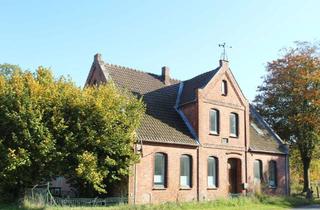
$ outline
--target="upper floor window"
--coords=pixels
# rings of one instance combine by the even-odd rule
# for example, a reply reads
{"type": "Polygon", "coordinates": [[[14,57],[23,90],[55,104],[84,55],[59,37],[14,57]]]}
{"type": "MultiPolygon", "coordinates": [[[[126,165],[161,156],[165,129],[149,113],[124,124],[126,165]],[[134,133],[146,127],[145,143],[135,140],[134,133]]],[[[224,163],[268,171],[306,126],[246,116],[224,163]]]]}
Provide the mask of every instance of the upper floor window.
{"type": "Polygon", "coordinates": [[[221,94],[225,96],[226,96],[228,91],[227,82],[226,80],[222,80],[221,85],[221,94]]]}
{"type": "Polygon", "coordinates": [[[218,159],[215,157],[209,157],[208,160],[208,187],[211,188],[217,188],[218,186],[218,159]]]}
{"type": "Polygon", "coordinates": [[[188,155],[182,155],[180,159],[180,186],[184,188],[191,188],[192,186],[192,157],[188,155]]]}
{"type": "Polygon", "coordinates": [[[230,136],[234,137],[238,137],[239,129],[238,130],[239,126],[239,119],[238,114],[234,113],[231,113],[230,116],[230,136]]]}
{"type": "Polygon", "coordinates": [[[163,153],[155,153],[154,166],[154,186],[157,187],[166,187],[166,182],[167,175],[166,177],[167,171],[167,155],[163,153]]]}
{"type": "Polygon", "coordinates": [[[276,161],[272,160],[269,163],[269,186],[272,187],[277,187],[277,166],[276,161]]]}
{"type": "Polygon", "coordinates": [[[215,109],[211,109],[213,110],[210,110],[210,133],[215,134],[219,134],[219,111],[215,109]]]}
{"type": "Polygon", "coordinates": [[[262,161],[260,160],[256,160],[255,159],[253,168],[254,172],[253,170],[254,176],[254,183],[261,183],[261,182],[263,179],[262,163],[262,161]]]}

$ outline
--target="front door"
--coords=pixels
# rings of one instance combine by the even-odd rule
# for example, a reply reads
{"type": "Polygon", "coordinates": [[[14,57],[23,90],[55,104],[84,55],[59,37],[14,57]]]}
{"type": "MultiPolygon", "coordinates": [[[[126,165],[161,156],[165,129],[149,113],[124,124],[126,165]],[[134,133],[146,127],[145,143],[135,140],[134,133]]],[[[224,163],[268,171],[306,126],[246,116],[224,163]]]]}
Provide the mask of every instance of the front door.
{"type": "Polygon", "coordinates": [[[236,158],[232,158],[228,159],[228,167],[229,185],[229,193],[232,194],[236,194],[241,193],[241,160],[236,158]]]}

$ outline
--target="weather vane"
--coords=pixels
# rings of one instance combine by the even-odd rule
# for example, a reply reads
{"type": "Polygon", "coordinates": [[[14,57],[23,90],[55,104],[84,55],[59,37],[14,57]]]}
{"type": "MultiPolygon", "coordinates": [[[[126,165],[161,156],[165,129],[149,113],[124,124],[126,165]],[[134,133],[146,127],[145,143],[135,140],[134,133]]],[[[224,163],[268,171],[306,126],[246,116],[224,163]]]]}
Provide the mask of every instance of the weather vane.
{"type": "Polygon", "coordinates": [[[222,51],[220,59],[228,61],[228,57],[226,52],[226,48],[232,48],[232,46],[226,45],[225,41],[224,43],[218,45],[218,46],[223,48],[223,53],[222,51]]]}

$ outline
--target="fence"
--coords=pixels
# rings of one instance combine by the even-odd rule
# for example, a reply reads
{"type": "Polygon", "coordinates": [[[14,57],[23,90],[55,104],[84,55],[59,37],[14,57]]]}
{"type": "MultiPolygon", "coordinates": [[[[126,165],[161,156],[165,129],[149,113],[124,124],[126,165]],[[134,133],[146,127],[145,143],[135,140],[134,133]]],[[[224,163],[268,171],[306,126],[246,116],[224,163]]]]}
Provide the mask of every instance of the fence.
{"type": "Polygon", "coordinates": [[[45,206],[49,205],[58,206],[107,206],[117,204],[123,204],[128,202],[128,198],[126,197],[118,197],[96,198],[72,198],[68,197],[64,198],[61,197],[53,196],[52,191],[50,188],[49,184],[45,185],[37,185],[32,188],[28,189],[25,194],[25,199],[29,202],[35,204],[39,206],[45,206]]]}

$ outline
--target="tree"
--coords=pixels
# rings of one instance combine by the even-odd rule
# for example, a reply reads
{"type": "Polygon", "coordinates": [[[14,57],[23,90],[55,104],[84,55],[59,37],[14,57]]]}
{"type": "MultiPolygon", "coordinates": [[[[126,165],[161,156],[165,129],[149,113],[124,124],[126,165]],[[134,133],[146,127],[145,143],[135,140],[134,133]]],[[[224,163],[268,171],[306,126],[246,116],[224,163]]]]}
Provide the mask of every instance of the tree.
{"type": "Polygon", "coordinates": [[[105,183],[123,178],[128,174],[129,166],[137,160],[138,156],[134,153],[132,146],[136,140],[135,132],[144,113],[144,104],[128,92],[117,88],[111,83],[97,87],[87,87],[83,89],[75,86],[70,79],[60,78],[55,80],[50,70],[39,67],[36,72],[22,71],[16,66],[6,66],[7,71],[0,71],[0,188],[1,195],[7,194],[14,198],[18,197],[26,187],[30,187],[41,182],[50,181],[57,176],[64,176],[77,186],[86,186],[99,193],[105,193],[107,187],[105,183]]]}
{"type": "MultiPolygon", "coordinates": [[[[299,151],[297,147],[291,147],[290,152],[290,164],[289,162],[290,168],[291,193],[296,193],[300,191],[301,192],[303,188],[303,184],[301,187],[301,183],[303,183],[303,165],[301,160],[299,151]]],[[[312,180],[316,181],[320,180],[320,155],[319,148],[316,148],[314,152],[313,157],[310,164],[310,180],[312,180]]]]}
{"type": "Polygon", "coordinates": [[[282,57],[278,59],[268,63],[266,68],[268,73],[264,80],[262,85],[258,87],[258,94],[255,99],[256,106],[261,115],[265,117],[267,121],[279,135],[292,146],[298,149],[303,166],[304,192],[309,190],[310,186],[309,171],[311,162],[315,148],[319,144],[320,108],[320,68],[319,45],[306,42],[296,42],[296,47],[292,48],[284,49],[284,53],[282,57]]]}
{"type": "Polygon", "coordinates": [[[0,75],[1,75],[8,78],[8,77],[12,75],[13,72],[17,71],[21,71],[21,69],[18,65],[14,65],[5,63],[4,64],[0,64],[0,75]]]}

